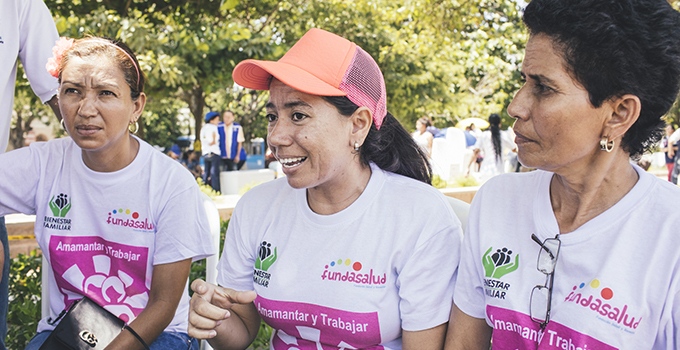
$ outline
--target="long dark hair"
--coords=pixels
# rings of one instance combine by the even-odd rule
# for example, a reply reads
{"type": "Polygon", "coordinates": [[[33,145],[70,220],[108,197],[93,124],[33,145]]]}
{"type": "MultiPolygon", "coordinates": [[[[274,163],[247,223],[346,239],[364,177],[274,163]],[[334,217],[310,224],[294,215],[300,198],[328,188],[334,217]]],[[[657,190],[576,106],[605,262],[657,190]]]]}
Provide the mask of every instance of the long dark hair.
{"type": "Polygon", "coordinates": [[[499,114],[494,113],[489,116],[488,120],[490,124],[489,129],[491,132],[493,145],[496,157],[496,159],[500,161],[502,158],[501,138],[500,131],[500,124],[501,120],[499,114]]]}
{"type": "MultiPolygon", "coordinates": [[[[432,171],[426,154],[415,142],[409,133],[394,116],[387,112],[379,131],[373,123],[369,132],[359,152],[361,161],[367,166],[372,161],[381,169],[412,178],[430,184],[432,179],[432,171]]],[[[324,99],[336,107],[340,114],[347,116],[352,115],[359,107],[344,96],[325,96],[324,99]]]]}

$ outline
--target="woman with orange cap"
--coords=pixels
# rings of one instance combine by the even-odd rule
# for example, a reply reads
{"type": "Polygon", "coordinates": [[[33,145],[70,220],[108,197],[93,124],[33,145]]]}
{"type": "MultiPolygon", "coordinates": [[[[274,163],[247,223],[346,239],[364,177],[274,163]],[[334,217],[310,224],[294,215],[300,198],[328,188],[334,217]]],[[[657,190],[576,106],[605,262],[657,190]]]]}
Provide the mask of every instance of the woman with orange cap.
{"type": "Polygon", "coordinates": [[[233,75],[236,83],[244,87],[271,91],[267,109],[269,147],[283,167],[286,177],[259,186],[246,193],[235,208],[226,237],[223,254],[219,266],[218,287],[199,280],[192,284],[194,295],[191,302],[189,335],[208,340],[217,349],[246,349],[257,334],[261,319],[274,328],[271,349],[365,348],[404,349],[438,349],[442,347],[458,259],[462,234],[459,222],[442,194],[430,185],[431,177],[427,157],[397,120],[387,112],[385,86],[382,74],[372,57],[352,42],[321,29],[311,29],[277,62],[247,60],[236,66],[233,75]]]}

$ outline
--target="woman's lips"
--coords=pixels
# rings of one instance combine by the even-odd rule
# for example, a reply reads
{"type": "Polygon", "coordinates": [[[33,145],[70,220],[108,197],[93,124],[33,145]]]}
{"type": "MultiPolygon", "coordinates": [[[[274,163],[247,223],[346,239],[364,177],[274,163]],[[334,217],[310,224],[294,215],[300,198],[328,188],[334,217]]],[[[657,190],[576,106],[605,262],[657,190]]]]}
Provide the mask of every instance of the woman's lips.
{"type": "Polygon", "coordinates": [[[79,125],[75,128],[77,132],[77,133],[83,136],[89,136],[94,134],[101,130],[102,128],[97,126],[91,125],[79,125]]]}
{"type": "Polygon", "coordinates": [[[515,143],[518,144],[522,144],[530,142],[532,142],[534,141],[530,139],[521,134],[516,131],[514,131],[515,133],[515,143]]]}

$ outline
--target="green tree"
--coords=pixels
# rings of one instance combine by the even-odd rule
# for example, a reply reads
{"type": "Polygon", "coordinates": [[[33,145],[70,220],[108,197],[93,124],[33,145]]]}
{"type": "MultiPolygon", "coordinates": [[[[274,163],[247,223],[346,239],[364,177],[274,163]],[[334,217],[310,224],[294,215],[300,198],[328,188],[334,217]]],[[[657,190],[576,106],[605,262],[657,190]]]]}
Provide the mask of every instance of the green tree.
{"type": "Polygon", "coordinates": [[[519,86],[518,65],[521,61],[526,34],[520,20],[520,8],[515,0],[419,0],[415,1],[361,0],[354,1],[328,0],[309,2],[298,0],[260,0],[250,1],[228,0],[131,0],[120,2],[109,0],[46,0],[54,15],[60,34],[78,38],[88,34],[123,39],[138,55],[141,67],[149,79],[146,89],[149,102],[138,133],[148,141],[165,146],[180,132],[173,124],[180,108],[188,107],[194,119],[194,133],[198,134],[207,108],[216,110],[233,109],[238,116],[248,139],[267,134],[263,108],[269,93],[246,90],[233,84],[231,73],[237,63],[248,58],[274,60],[280,58],[293,43],[311,27],[319,27],[341,35],[357,43],[376,59],[384,74],[388,93],[388,109],[410,129],[421,115],[429,115],[441,127],[454,125],[460,119],[470,116],[485,117],[492,112],[502,112],[506,122],[505,108],[519,86]]]}

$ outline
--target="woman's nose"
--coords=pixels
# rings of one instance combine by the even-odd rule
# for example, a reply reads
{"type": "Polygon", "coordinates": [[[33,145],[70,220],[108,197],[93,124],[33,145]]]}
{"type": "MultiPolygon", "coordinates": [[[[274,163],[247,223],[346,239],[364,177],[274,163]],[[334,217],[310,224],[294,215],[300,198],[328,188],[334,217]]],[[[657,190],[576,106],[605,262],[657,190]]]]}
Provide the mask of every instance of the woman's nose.
{"type": "Polygon", "coordinates": [[[515,95],[511,102],[507,107],[507,111],[510,117],[520,119],[524,119],[528,117],[529,110],[528,107],[528,101],[525,95],[526,95],[524,91],[525,87],[523,86],[515,95]]]}
{"type": "Polygon", "coordinates": [[[270,147],[278,147],[290,145],[291,141],[290,131],[290,126],[283,118],[279,118],[276,122],[270,125],[268,131],[268,136],[267,140],[270,147]]]}
{"type": "Polygon", "coordinates": [[[96,116],[98,112],[96,106],[97,101],[95,97],[89,96],[84,96],[80,102],[80,106],[78,112],[79,116],[87,118],[91,117],[96,116]]]}

